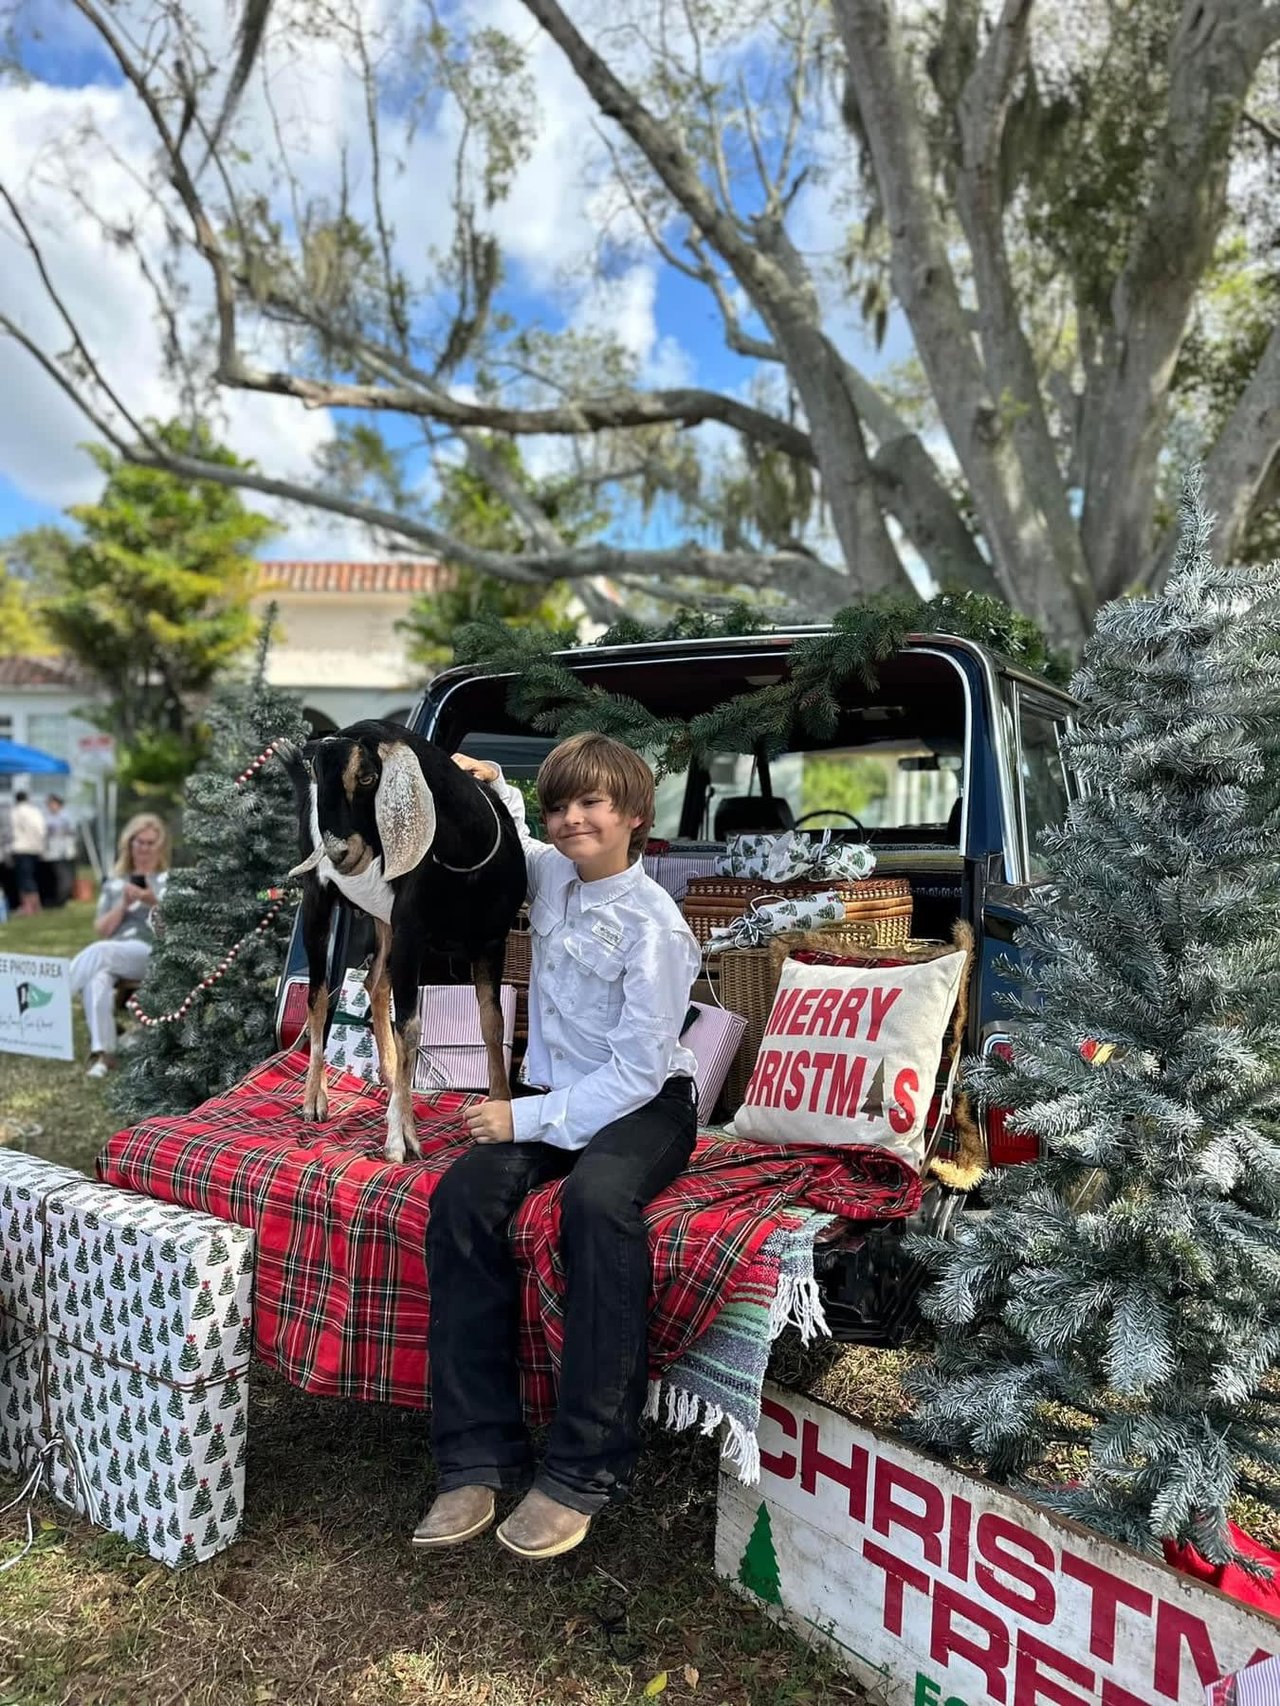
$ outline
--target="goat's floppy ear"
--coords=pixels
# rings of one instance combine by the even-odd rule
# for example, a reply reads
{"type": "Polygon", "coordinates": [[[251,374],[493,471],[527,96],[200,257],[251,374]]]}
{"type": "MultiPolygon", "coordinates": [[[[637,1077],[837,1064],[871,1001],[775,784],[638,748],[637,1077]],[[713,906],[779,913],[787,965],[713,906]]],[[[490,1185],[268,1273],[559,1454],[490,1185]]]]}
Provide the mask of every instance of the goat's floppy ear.
{"type": "Polygon", "coordinates": [[[383,850],[383,876],[388,880],[404,875],[419,863],[432,845],[436,831],[436,813],[433,799],[416,754],[405,742],[381,743],[379,748],[382,770],[375,798],[375,816],[383,850]]]}

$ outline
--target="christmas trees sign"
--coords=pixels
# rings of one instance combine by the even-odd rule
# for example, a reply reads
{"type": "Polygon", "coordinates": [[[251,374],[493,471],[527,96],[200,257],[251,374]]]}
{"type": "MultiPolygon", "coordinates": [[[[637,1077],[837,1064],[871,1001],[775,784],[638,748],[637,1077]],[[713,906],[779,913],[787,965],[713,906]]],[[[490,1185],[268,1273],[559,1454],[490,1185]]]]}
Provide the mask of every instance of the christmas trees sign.
{"type": "Polygon", "coordinates": [[[1039,1133],[1044,1158],[1004,1172],[991,1185],[993,1212],[933,1252],[938,1276],[926,1307],[939,1329],[937,1356],[918,1383],[913,1436],[982,1463],[1000,1479],[1021,1479],[1058,1444],[1083,1448],[1087,1458],[1071,1486],[1034,1492],[1041,1502],[1127,1544],[1153,1551],[1164,1537],[1190,1542],[1214,1563],[1230,1558],[1226,1508],[1243,1491],[1277,1504],[1280,1402],[1260,1388],[1280,1352],[1280,568],[1224,571],[1204,555],[1208,526],[1193,481],[1185,497],[1181,546],[1164,594],[1105,608],[1075,684],[1085,708],[1070,745],[1088,791],[1044,849],[1052,884],[1036,898],[1021,943],[1028,966],[1012,1064],[989,1059],[971,1082],[984,1103],[1011,1109],[1014,1129],[1039,1133]]]}
{"type": "Polygon", "coordinates": [[[252,1234],[209,1217],[96,1183],[36,1159],[0,1151],[0,1468],[26,1473],[34,1461],[40,1439],[57,1436],[49,1477],[52,1493],[172,1565],[194,1562],[224,1548],[238,1533],[244,1492],[246,1375],[250,1349],[252,1234]]]}

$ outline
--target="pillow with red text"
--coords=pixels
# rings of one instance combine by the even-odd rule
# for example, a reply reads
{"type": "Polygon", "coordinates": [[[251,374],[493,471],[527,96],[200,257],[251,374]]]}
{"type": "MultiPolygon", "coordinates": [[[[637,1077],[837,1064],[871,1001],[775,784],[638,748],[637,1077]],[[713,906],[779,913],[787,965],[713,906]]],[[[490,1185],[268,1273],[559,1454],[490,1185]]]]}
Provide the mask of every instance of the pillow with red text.
{"type": "Polygon", "coordinates": [[[956,951],[924,963],[881,967],[807,964],[787,959],[743,1102],[734,1117],[733,1130],[738,1137],[761,1142],[878,1146],[888,1149],[919,1170],[924,1164],[930,1099],[969,956],[956,951]]]}

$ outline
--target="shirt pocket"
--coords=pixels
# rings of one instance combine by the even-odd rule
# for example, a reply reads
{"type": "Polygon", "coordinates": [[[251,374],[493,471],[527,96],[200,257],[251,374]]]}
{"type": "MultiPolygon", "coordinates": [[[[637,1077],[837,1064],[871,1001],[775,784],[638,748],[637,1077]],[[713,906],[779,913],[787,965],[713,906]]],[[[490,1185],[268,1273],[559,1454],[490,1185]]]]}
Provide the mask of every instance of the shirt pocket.
{"type": "Polygon", "coordinates": [[[532,932],[536,935],[544,937],[548,936],[564,922],[564,904],[562,895],[555,899],[543,896],[535,897],[530,906],[530,924],[532,932]]]}
{"type": "Polygon", "coordinates": [[[621,1013],[623,995],[622,978],[627,956],[624,940],[612,945],[585,931],[573,930],[565,936],[565,950],[563,999],[567,1010],[577,1018],[586,1020],[591,1031],[608,1031],[621,1013]]]}

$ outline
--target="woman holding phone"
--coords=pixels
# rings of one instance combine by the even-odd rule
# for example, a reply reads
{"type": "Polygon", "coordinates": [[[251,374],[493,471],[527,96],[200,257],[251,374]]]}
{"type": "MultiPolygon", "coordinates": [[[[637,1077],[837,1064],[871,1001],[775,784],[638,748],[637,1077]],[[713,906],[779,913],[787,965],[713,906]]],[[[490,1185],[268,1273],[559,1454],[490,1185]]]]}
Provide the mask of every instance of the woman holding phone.
{"type": "Polygon", "coordinates": [[[169,863],[169,832],[160,818],[148,812],[131,817],[120,834],[114,871],[103,883],[94,926],[100,940],[82,951],[70,964],[69,979],[72,991],[82,999],[90,1036],[89,1077],[101,1078],[114,1068],[117,1033],[115,1010],[117,986],[121,981],[136,982],[143,977],[154,938],[154,908],[163,896],[169,863]]]}

